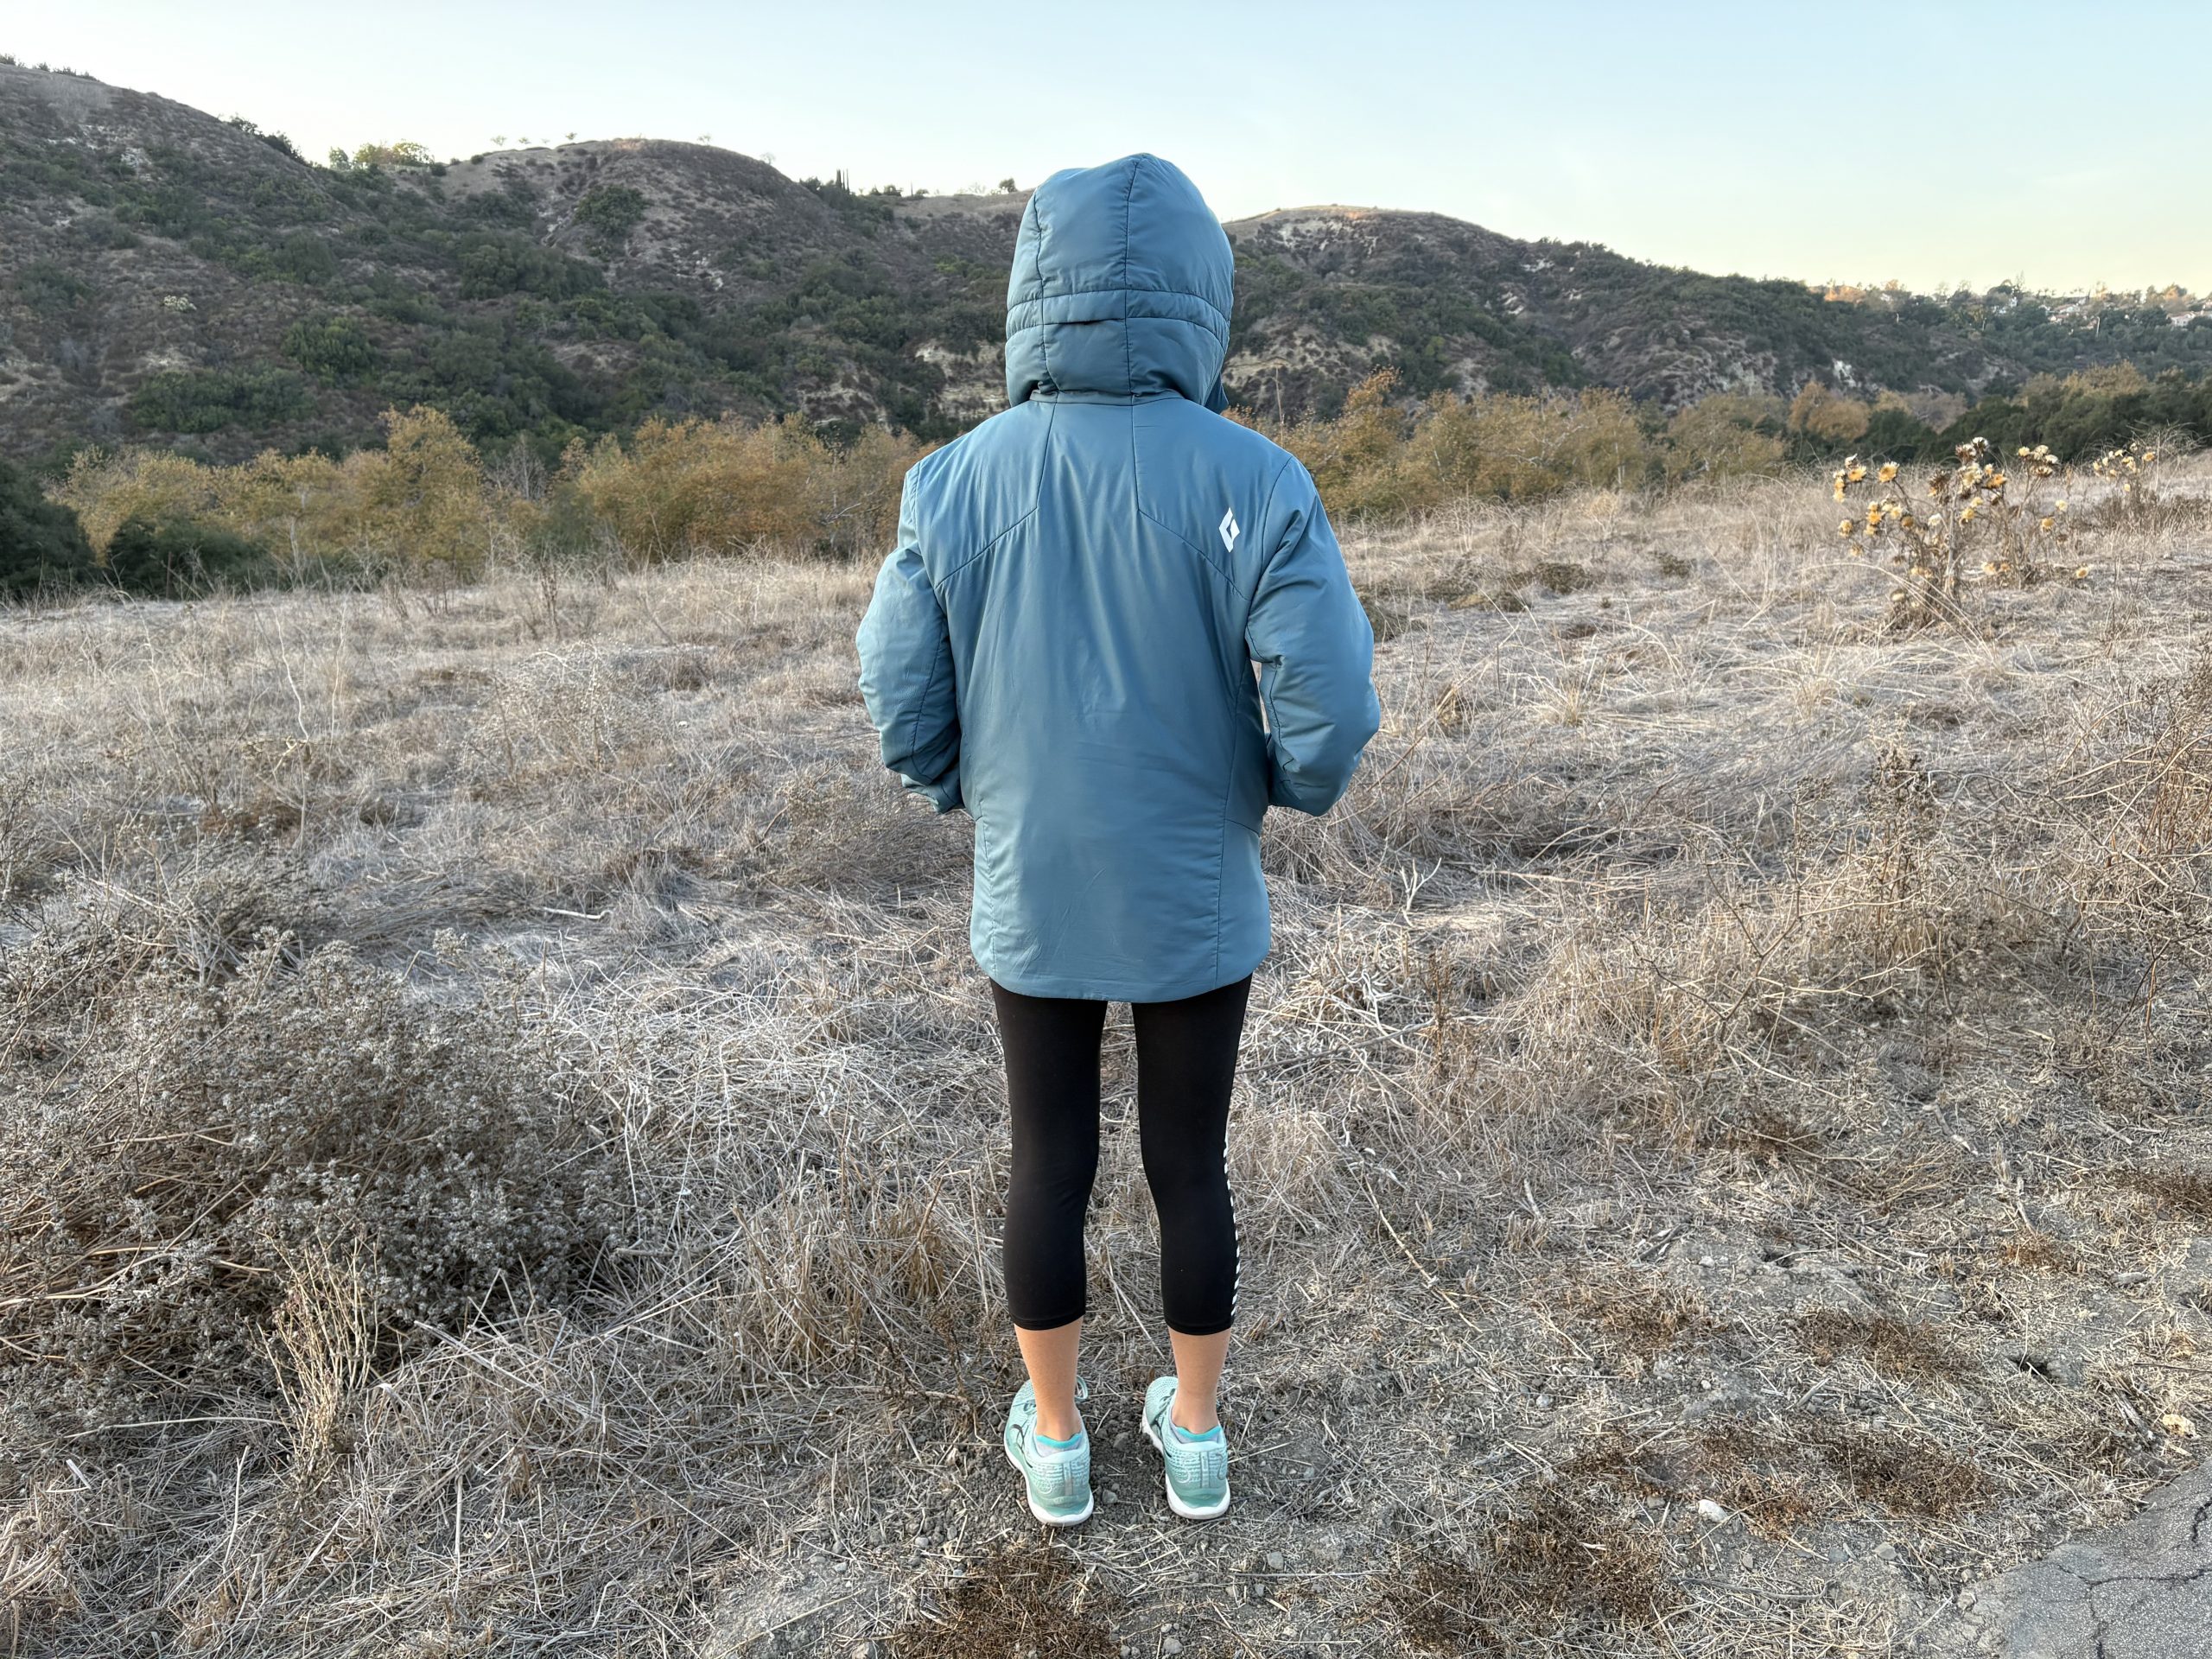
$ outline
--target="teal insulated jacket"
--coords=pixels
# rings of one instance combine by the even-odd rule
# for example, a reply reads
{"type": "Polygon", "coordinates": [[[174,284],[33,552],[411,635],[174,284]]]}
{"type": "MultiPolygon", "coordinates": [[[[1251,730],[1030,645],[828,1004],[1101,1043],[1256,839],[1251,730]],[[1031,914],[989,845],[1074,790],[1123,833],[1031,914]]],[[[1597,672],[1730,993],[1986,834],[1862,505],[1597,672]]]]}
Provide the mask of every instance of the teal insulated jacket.
{"type": "Polygon", "coordinates": [[[906,476],[897,536],[858,633],[861,688],[887,765],[942,811],[964,808],[976,823],[971,950],[994,981],[1031,995],[1154,1002],[1192,995],[1244,977],[1268,952],[1270,931],[1259,836],[1269,804],[1321,815],[1339,800],[1380,715],[1370,679],[1373,636],[1309,474],[1287,451],[1217,413],[1232,296],[1232,255],[1226,235],[1186,175],[1156,156],[1140,155],[1050,177],[1027,204],[1009,280],[1005,337],[1008,408],[918,462],[906,476]]]}

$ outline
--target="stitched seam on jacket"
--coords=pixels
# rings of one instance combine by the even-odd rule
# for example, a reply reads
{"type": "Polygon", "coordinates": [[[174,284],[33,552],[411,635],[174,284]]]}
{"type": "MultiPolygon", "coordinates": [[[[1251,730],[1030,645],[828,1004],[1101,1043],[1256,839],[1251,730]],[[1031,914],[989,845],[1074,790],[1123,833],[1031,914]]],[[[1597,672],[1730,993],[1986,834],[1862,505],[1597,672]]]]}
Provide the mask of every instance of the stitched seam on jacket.
{"type": "Polygon", "coordinates": [[[1218,576],[1249,607],[1252,599],[1205,550],[1173,525],[1150,513],[1139,500],[1136,510],[1143,518],[1175,538],[1218,576]]]}
{"type": "MultiPolygon", "coordinates": [[[[1041,482],[1044,454],[1049,451],[1052,433],[1058,416],[1049,397],[1036,399],[1045,409],[1047,430],[1040,447],[1040,461],[1037,476],[1033,481],[1033,505],[957,561],[943,575],[931,579],[931,589],[941,596],[946,582],[1037,513],[1041,499],[1041,482]]],[[[950,454],[951,445],[924,457],[909,474],[910,479],[938,456],[950,454]]],[[[925,489],[928,488],[926,479],[921,480],[925,489]]]]}
{"type": "MultiPolygon", "coordinates": [[[[941,666],[950,668],[950,645],[940,608],[939,630],[936,650],[933,654],[930,676],[911,719],[907,749],[910,755],[917,753],[919,747],[918,740],[924,711],[928,707],[941,666]]],[[[933,784],[941,781],[944,774],[940,772],[936,779],[923,780],[933,784]]]]}
{"type": "Polygon", "coordinates": [[[941,600],[953,580],[991,551],[1036,515],[1039,507],[1033,505],[988,541],[946,572],[931,585],[941,600]]]}
{"type": "MultiPolygon", "coordinates": [[[[1050,286],[1045,270],[1046,228],[1041,213],[1038,213],[1038,233],[1035,243],[1037,259],[1038,296],[1039,301],[1047,295],[1050,286]]],[[[1040,380],[1046,387],[1054,385],[1050,365],[1048,337],[1040,337],[1038,344],[1040,380]]],[[[1033,192],[1030,200],[1031,208],[1034,208],[1037,198],[1033,192]]]]}
{"type": "MultiPolygon", "coordinates": [[[[1122,290],[1125,297],[1129,290],[1130,240],[1129,226],[1135,185],[1143,163],[1140,161],[1132,163],[1125,191],[1124,204],[1123,248],[1122,257],[1122,290]]],[[[1124,297],[1122,322],[1125,363],[1125,385],[1135,386],[1134,357],[1128,325],[1131,320],[1127,315],[1128,306],[1124,297]]],[[[1134,461],[1135,435],[1132,418],[1132,450],[1134,461]]]]}
{"type": "MultiPolygon", "coordinates": [[[[1287,454],[1269,483],[1266,497],[1263,502],[1260,522],[1264,525],[1274,496],[1278,492],[1281,480],[1286,476],[1296,458],[1287,454]]],[[[1268,563],[1271,563],[1275,554],[1271,552],[1268,563]]],[[[1266,569],[1262,565],[1262,575],[1266,569]]]]}
{"type": "MultiPolygon", "coordinates": [[[[1007,308],[1011,313],[1025,307],[1039,306],[1051,300],[1096,294],[1118,294],[1126,296],[1170,295],[1192,301],[1204,308],[1211,316],[1221,320],[1222,330],[1216,330],[1198,319],[1171,317],[1160,320],[1184,321],[1209,327],[1209,332],[1225,332],[1229,317],[1208,297],[1184,289],[1166,287],[1136,287],[1108,283],[1074,289],[1063,289],[1049,293],[1039,292],[1010,302],[1007,308]]],[[[1023,322],[1014,330],[1018,334],[1033,328],[1054,326],[1052,321],[1023,322]]]]}
{"type": "Polygon", "coordinates": [[[1217,843],[1216,881],[1216,927],[1215,956],[1210,975],[1217,975],[1221,961],[1226,867],[1226,845],[1230,821],[1230,806],[1236,785],[1236,764],[1239,745],[1234,710],[1228,729],[1229,751],[1225,785],[1220,811],[1220,833],[1217,843]]]}
{"type": "MultiPolygon", "coordinates": [[[[1259,692],[1266,714],[1267,734],[1274,752],[1268,759],[1270,774],[1282,771],[1275,757],[1283,753],[1279,741],[1281,728],[1274,698],[1268,687],[1267,678],[1263,674],[1259,680],[1259,692]]],[[[1261,522],[1264,524],[1281,481],[1295,461],[1295,456],[1287,455],[1270,484],[1261,522]]],[[[1264,582],[1267,571],[1283,550],[1278,546],[1262,566],[1255,584],[1254,595],[1264,582]]],[[[1271,775],[1269,794],[1273,793],[1273,779],[1271,775]]]]}

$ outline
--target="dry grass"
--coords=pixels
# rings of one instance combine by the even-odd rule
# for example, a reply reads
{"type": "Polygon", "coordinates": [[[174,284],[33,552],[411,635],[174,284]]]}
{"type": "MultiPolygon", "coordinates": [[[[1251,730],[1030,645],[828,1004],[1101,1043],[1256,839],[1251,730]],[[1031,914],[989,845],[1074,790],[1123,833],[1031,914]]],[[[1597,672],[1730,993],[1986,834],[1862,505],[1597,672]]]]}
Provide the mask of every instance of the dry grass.
{"type": "MultiPolygon", "coordinates": [[[[1240,1503],[1212,1529],[1172,1519],[1134,1421],[1138,1391],[1162,1363],[1150,1221],[1128,1130],[1127,1022],[1109,1027],[1110,1140],[1093,1219],[1098,1517],[1075,1538],[1037,1539],[995,1441],[1017,1368],[995,1268],[1005,1137],[987,1000],[966,950],[967,823],[933,818],[879,773],[854,688],[850,639],[872,571],[818,563],[684,564],[566,588],[521,577],[444,593],[109,605],[0,618],[0,1652],[88,1655],[1079,1653],[1396,1651],[1840,1656],[1900,1642],[1956,1580],[2113,1516],[2195,1454],[2164,1417],[2209,1418],[2205,990],[2212,904],[2212,518],[2086,519],[2093,581],[1992,593],[1972,632],[1888,632],[1884,579],[1841,559],[1821,493],[1799,480],[1647,499],[1600,493],[1520,510],[1477,506],[1347,543],[1380,631],[1384,728],[1345,807],[1325,822],[1270,820],[1277,948],[1259,977],[1235,1117],[1244,1313],[1227,1392],[1240,1503]]],[[[2168,494],[2212,493],[2200,462],[2168,494]]]]}

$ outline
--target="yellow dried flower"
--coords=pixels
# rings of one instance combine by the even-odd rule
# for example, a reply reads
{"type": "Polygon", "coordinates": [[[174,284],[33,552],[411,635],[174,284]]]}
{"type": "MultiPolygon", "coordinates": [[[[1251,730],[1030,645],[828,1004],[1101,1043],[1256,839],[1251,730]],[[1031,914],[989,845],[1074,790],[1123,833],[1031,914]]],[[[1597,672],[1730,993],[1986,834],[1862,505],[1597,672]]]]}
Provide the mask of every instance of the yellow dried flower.
{"type": "Polygon", "coordinates": [[[1847,470],[1849,481],[1855,483],[1864,480],[1868,470],[1863,466],[1856,466],[1847,470]]]}
{"type": "Polygon", "coordinates": [[[1852,537],[1855,532],[1855,524],[1853,520],[1846,518],[1839,525],[1839,533],[1845,537],[1852,537]]]}
{"type": "Polygon", "coordinates": [[[1897,463],[1892,461],[1883,464],[1878,474],[1878,482],[1891,482],[1897,476],[1899,469],[1897,463]]]}
{"type": "Polygon", "coordinates": [[[1963,509],[1961,514],[1961,523],[1972,522],[1977,516],[1977,508],[1970,504],[1963,509]]]}
{"type": "Polygon", "coordinates": [[[2050,531],[2055,526],[2055,517],[2047,515],[2040,518],[2040,529],[2045,531],[2050,531]]]}

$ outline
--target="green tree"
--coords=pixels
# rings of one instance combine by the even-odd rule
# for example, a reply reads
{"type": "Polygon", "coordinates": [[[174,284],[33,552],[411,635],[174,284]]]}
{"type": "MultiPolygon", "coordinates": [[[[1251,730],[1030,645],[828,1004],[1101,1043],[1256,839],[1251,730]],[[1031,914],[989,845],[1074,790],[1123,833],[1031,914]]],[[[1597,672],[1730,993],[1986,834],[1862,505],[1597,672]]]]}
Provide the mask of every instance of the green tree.
{"type": "Polygon", "coordinates": [[[85,579],[93,568],[93,551],[75,512],[66,505],[48,501],[29,472],[0,456],[0,600],[20,600],[44,589],[72,585],[85,579]]]}
{"type": "Polygon", "coordinates": [[[604,258],[620,252],[630,233],[645,217],[647,203],[643,193],[625,185],[597,186],[582,196],[572,213],[573,222],[586,232],[592,250],[604,258]]]}
{"type": "Polygon", "coordinates": [[[283,354],[329,385],[353,383],[375,370],[380,362],[379,350],[357,320],[345,317],[327,317],[296,321],[287,329],[280,345],[283,354]]]}

